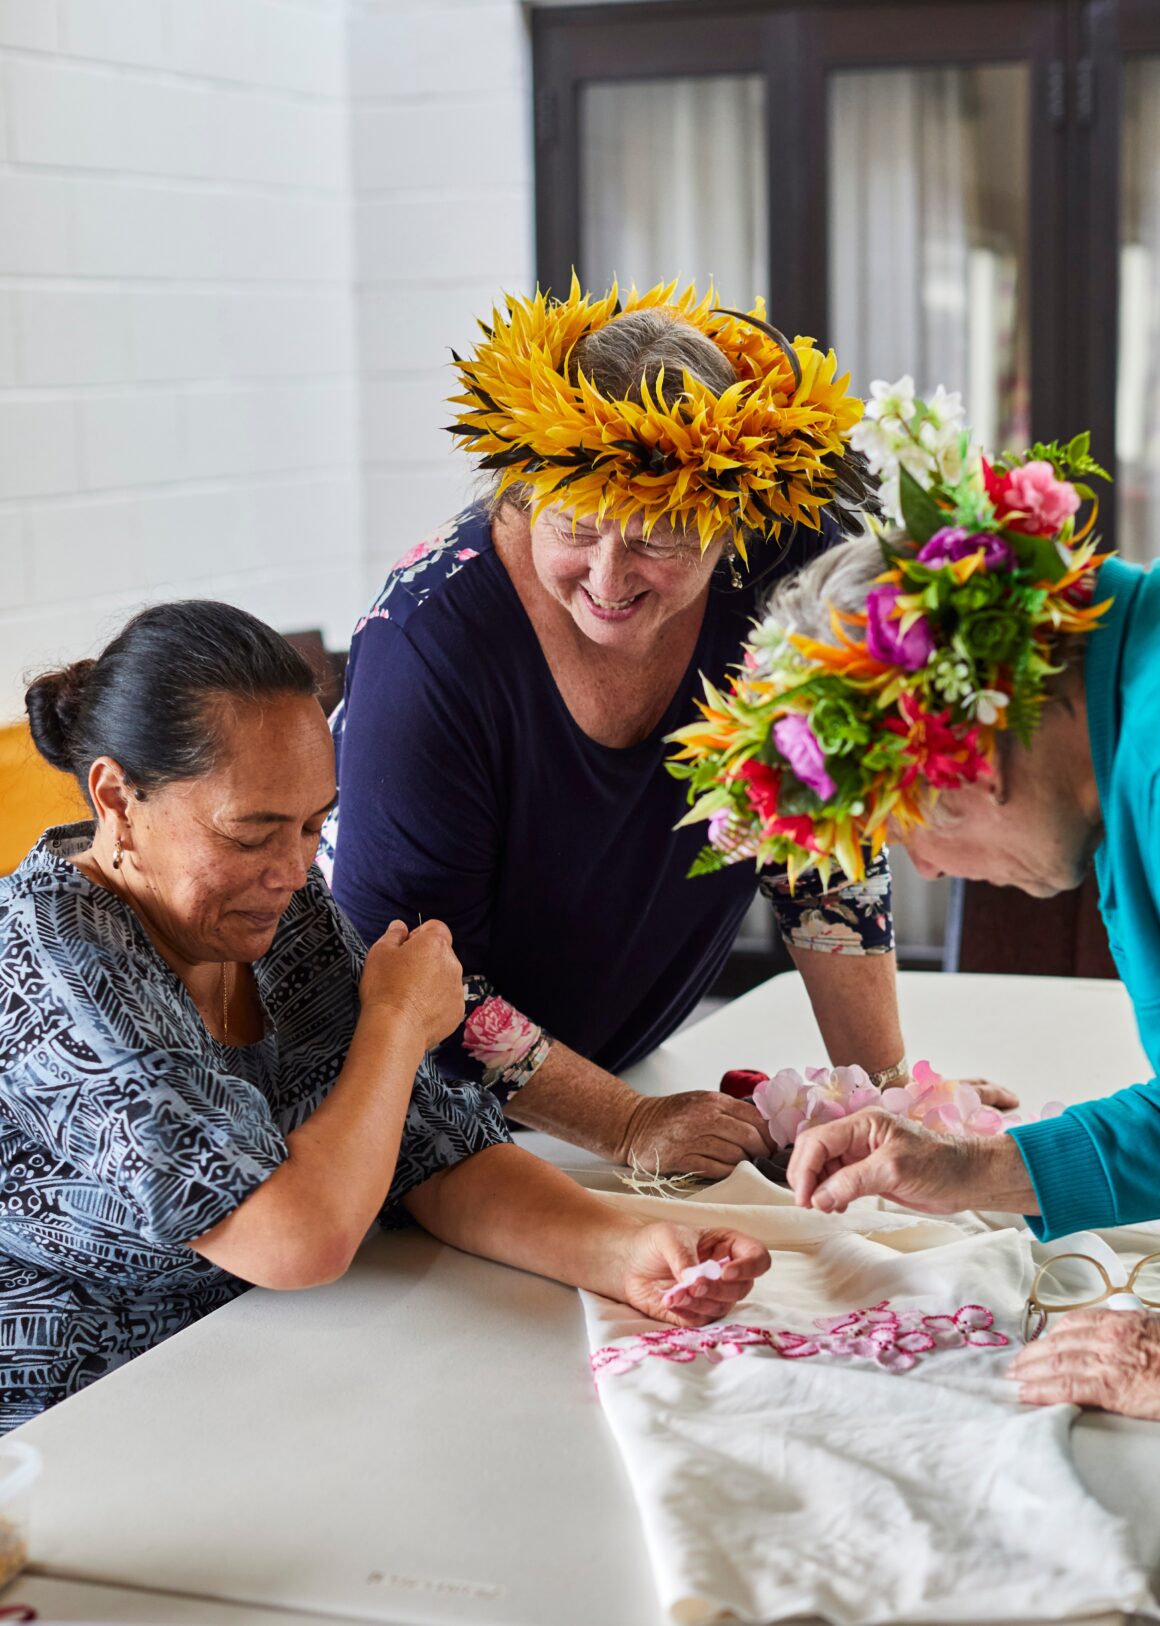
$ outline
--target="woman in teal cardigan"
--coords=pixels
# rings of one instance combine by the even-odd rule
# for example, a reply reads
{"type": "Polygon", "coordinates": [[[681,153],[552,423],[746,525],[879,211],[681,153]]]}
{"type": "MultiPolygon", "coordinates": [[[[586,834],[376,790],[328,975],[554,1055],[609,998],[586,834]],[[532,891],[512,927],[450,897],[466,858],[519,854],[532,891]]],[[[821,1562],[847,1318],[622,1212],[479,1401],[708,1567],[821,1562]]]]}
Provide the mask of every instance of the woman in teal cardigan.
{"type": "MultiPolygon", "coordinates": [[[[678,735],[714,850],[723,856],[793,842],[802,866],[844,857],[844,837],[901,839],[924,877],[960,876],[1048,896],[1078,886],[1094,864],[1109,939],[1152,1067],[1160,1074],[1160,575],[1099,554],[1076,533],[1093,466],[1083,438],[995,464],[968,456],[953,482],[918,457],[900,473],[897,453],[926,408],[880,396],[860,432],[884,479],[885,506],[897,523],[876,539],[840,545],[775,592],[754,638],[748,667],[728,696],[711,695],[704,720],[678,735]]],[[[809,1129],[796,1143],[788,1174],[798,1204],[834,1212],[871,1193],[932,1213],[975,1208],[1023,1213],[1040,1239],[1160,1218],[1160,1078],[985,1139],[938,1136],[879,1107],[809,1129]]],[[[1074,1402],[1160,1419],[1160,1315],[1096,1310],[1069,1315],[1050,1337],[1030,1344],[1014,1366],[1023,1399],[1040,1403],[1074,1402]]]]}

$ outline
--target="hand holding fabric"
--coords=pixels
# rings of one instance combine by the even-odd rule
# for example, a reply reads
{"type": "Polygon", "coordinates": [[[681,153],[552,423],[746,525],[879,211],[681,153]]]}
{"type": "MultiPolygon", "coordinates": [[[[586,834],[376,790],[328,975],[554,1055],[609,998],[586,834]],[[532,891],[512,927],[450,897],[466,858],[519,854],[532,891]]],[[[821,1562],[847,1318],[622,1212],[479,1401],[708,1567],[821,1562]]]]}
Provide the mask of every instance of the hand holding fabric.
{"type": "Polygon", "coordinates": [[[770,1253],[763,1245],[743,1234],[728,1229],[698,1230],[690,1226],[656,1222],[638,1228],[629,1238],[626,1250],[622,1299],[651,1318],[686,1327],[701,1327],[721,1317],[748,1294],[754,1281],[771,1267],[770,1253]],[[713,1259],[720,1263],[720,1276],[698,1278],[681,1286],[681,1277],[690,1267],[713,1259]]]}
{"type": "Polygon", "coordinates": [[[1160,1315],[1144,1311],[1096,1309],[1068,1313],[1048,1335],[1028,1345],[1011,1365],[1010,1376],[1019,1384],[1019,1400],[1032,1405],[1072,1404],[1093,1407],[1135,1418],[1160,1421],[1160,1315]]]}

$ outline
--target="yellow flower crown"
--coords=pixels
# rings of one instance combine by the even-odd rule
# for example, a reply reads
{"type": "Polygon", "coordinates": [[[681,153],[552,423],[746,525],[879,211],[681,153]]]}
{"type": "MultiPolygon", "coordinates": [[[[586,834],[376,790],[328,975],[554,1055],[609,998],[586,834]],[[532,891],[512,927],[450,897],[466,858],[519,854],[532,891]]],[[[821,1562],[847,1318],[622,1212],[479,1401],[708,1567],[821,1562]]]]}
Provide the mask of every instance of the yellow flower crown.
{"type": "Polygon", "coordinates": [[[847,393],[848,374],[836,379],[836,355],[819,351],[808,337],[789,342],[766,324],[762,300],[748,316],[721,308],[713,290],[699,300],[692,284],[677,298],[675,282],[620,299],[616,285],[600,300],[586,296],[574,274],[568,299],[506,297],[506,315],[494,310],[491,325],[480,322],[485,338],[468,361],[452,353],[462,389],[450,402],[461,409],[450,431],[488,470],[499,472],[499,494],[516,485],[531,489],[534,517],[553,502],[622,523],[639,514],[647,537],[658,521],[697,532],[702,551],[724,533],[744,558],[746,533],[777,537],[784,523],[819,528],[819,514],[845,484],[854,503],[866,494],[846,462],[847,435],[863,414],[863,402],[847,393]],[[718,395],[685,370],[678,384],[659,374],[652,392],[642,379],[639,401],[607,398],[570,362],[577,341],[629,311],[659,310],[686,322],[715,343],[733,367],[739,381],[718,395]]]}

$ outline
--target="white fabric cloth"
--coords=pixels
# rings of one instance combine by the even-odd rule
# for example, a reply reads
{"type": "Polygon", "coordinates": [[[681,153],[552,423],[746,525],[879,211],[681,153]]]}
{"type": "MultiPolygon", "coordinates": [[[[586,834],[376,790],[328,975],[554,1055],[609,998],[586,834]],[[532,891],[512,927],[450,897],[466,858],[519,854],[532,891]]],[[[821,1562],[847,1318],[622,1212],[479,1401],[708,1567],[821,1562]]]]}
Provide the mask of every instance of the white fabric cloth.
{"type": "Polygon", "coordinates": [[[630,1475],[663,1607],[678,1626],[729,1620],[764,1622],[818,1615],[841,1626],[882,1622],[1016,1621],[1082,1617],[1113,1609],[1157,1613],[1126,1527],[1089,1496],[1074,1472],[1067,1443],[1073,1408],[1022,1408],[1004,1370],[1019,1346],[1022,1310],[1034,1269],[1027,1232],[989,1229],[976,1220],[936,1221],[862,1205],[840,1218],[800,1210],[746,1164],[725,1181],[685,1203],[630,1196],[609,1198],[645,1216],[736,1227],[760,1238],[774,1253],[773,1268],[722,1328],[668,1337],[665,1328],[588,1293],[583,1296],[599,1396],[630,1475]],[[847,1317],[854,1310],[874,1312],[856,1324],[847,1317]]]}

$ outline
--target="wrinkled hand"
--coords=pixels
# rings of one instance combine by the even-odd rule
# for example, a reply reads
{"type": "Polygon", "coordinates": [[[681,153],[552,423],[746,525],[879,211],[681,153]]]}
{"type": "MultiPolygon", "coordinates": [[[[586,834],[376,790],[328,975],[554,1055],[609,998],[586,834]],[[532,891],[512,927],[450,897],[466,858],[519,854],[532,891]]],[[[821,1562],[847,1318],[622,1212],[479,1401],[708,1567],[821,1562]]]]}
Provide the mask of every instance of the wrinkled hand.
{"type": "Polygon", "coordinates": [[[1002,1112],[1016,1109],[1020,1104],[1020,1098],[1015,1092],[1006,1087],[994,1084],[984,1079],[972,1078],[963,1078],[955,1081],[973,1087],[979,1095],[983,1105],[1002,1112]]]}
{"type": "Polygon", "coordinates": [[[618,1151],[618,1160],[627,1165],[635,1160],[647,1170],[662,1173],[691,1173],[718,1180],[727,1176],[738,1163],[750,1156],[766,1156],[774,1149],[764,1120],[751,1103],[739,1101],[715,1091],[693,1091],[660,1098],[643,1098],[633,1112],[625,1139],[618,1151]]]}
{"type": "Polygon", "coordinates": [[[1090,1310],[1073,1312],[1058,1318],[1060,1324],[1022,1350],[1008,1372],[1019,1385],[1019,1400],[1033,1405],[1068,1404],[1087,1406],[1146,1420],[1160,1420],[1160,1315],[1143,1311],[1090,1310]]]}
{"type": "Polygon", "coordinates": [[[799,1206],[841,1212],[856,1198],[875,1194],[921,1212],[952,1212],[976,1205],[980,1197],[977,1166],[984,1142],[969,1138],[942,1137],[880,1108],[870,1107],[844,1118],[809,1128],[798,1137],[788,1168],[788,1181],[799,1206]]]}
{"type": "MultiPolygon", "coordinates": [[[[1018,1105],[1018,1097],[1014,1090],[1004,1085],[989,1085],[985,1078],[956,1078],[952,1081],[958,1085],[969,1085],[978,1092],[979,1099],[985,1107],[993,1107],[998,1112],[1013,1112],[1018,1105]]],[[[883,1096],[896,1085],[886,1085],[882,1092],[883,1096]]]]}
{"type": "Polygon", "coordinates": [[[368,953],[358,991],[363,1010],[381,1006],[392,1010],[414,1025],[426,1050],[430,1050],[458,1027],[464,1016],[465,1007],[462,968],[452,948],[452,936],[447,926],[440,921],[427,921],[410,931],[402,921],[394,920],[368,953]]]}
{"type": "Polygon", "coordinates": [[[686,1327],[700,1327],[720,1318],[749,1293],[754,1281],[771,1267],[769,1251],[754,1239],[729,1229],[699,1230],[691,1226],[656,1222],[636,1229],[627,1244],[622,1295],[624,1301],[651,1318],[686,1327]],[[664,1297],[687,1267],[711,1259],[726,1261],[720,1280],[699,1280],[684,1288],[665,1305],[664,1297]]]}

